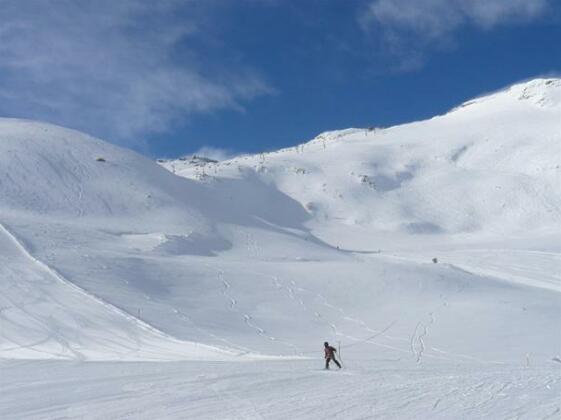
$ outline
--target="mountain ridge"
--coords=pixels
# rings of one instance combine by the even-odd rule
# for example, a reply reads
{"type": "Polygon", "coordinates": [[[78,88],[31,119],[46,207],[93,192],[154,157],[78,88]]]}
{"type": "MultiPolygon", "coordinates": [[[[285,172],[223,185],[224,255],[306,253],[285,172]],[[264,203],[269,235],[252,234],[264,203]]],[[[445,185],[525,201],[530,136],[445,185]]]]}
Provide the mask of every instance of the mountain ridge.
{"type": "Polygon", "coordinates": [[[559,209],[561,204],[556,198],[557,184],[561,173],[558,160],[561,128],[561,108],[556,100],[561,97],[561,79],[535,79],[468,102],[466,106],[429,119],[386,128],[352,129],[325,132],[306,143],[274,152],[241,156],[230,160],[207,165],[206,169],[194,168],[185,161],[168,161],[161,164],[178,174],[195,180],[204,175],[207,181],[240,177],[240,170],[248,170],[296,200],[319,222],[341,220],[346,224],[370,225],[380,230],[389,225],[391,231],[406,233],[464,233],[492,231],[496,234],[537,229],[541,220],[545,230],[560,227],[559,209]],[[400,215],[404,222],[398,224],[384,216],[389,213],[400,215]],[[445,191],[455,200],[437,199],[445,191]],[[452,186],[446,178],[456,176],[458,182],[452,186]],[[484,199],[488,206],[480,205],[484,199]]]}

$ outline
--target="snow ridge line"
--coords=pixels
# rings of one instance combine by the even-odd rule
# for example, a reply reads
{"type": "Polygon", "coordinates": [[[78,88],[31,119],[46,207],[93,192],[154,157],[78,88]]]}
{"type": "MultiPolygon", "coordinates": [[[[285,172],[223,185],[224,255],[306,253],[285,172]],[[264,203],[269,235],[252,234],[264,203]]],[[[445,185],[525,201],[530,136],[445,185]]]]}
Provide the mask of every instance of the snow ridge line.
{"type": "MultiPolygon", "coordinates": [[[[82,288],[66,278],[55,269],[44,262],[35,257],[31,253],[16,235],[9,230],[4,223],[0,222],[0,229],[28,259],[44,270],[55,278],[61,283],[91,300],[92,300],[131,322],[135,324],[140,328],[159,337],[176,342],[181,342],[183,341],[169,335],[140,319],[135,317],[126,311],[104,300],[82,288]]],[[[222,349],[216,348],[198,343],[190,342],[190,343],[204,346],[217,351],[230,353],[222,349]]]]}

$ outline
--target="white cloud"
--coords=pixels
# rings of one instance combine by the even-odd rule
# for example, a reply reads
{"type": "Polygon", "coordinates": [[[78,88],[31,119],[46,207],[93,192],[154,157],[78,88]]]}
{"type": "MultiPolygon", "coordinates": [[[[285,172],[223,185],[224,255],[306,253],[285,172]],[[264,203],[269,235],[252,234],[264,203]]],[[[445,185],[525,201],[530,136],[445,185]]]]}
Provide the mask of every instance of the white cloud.
{"type": "Polygon", "coordinates": [[[241,154],[239,153],[235,153],[231,150],[207,146],[203,146],[191,155],[201,156],[219,161],[229,160],[241,154]]]}
{"type": "Polygon", "coordinates": [[[229,74],[212,74],[188,42],[202,35],[198,25],[201,14],[200,2],[189,0],[160,0],[156,2],[140,0],[0,0],[0,113],[4,115],[42,119],[79,129],[114,140],[138,144],[138,138],[147,134],[166,130],[175,121],[196,112],[206,112],[222,108],[240,108],[243,101],[270,91],[265,82],[252,72],[239,66],[229,67],[229,74]]]}
{"type": "Polygon", "coordinates": [[[368,7],[360,19],[363,28],[370,30],[379,30],[382,34],[386,46],[393,55],[409,60],[411,66],[421,65],[424,55],[424,50],[433,47],[446,47],[454,44],[454,34],[467,24],[485,31],[501,25],[530,22],[544,16],[549,6],[549,0],[376,0],[369,3],[368,7]]]}

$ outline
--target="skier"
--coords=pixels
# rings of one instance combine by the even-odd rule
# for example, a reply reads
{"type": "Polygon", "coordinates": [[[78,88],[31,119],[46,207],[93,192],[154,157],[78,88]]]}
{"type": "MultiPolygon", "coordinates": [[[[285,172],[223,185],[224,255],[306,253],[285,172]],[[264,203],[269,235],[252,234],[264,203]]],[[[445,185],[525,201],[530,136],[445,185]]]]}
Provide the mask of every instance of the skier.
{"type": "Polygon", "coordinates": [[[341,367],[340,363],[336,360],[335,355],[336,350],[334,347],[330,346],[328,342],[325,342],[324,345],[325,361],[326,359],[325,369],[329,369],[329,365],[330,361],[332,361],[338,366],[339,370],[341,367]]]}

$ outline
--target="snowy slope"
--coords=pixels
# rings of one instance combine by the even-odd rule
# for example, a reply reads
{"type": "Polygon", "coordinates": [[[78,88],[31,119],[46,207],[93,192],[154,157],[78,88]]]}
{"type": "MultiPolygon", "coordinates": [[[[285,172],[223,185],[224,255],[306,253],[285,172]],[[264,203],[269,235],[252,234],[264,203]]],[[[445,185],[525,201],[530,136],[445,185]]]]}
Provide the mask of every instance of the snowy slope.
{"type": "MultiPolygon", "coordinates": [[[[538,79],[466,103],[447,114],[428,120],[385,129],[356,129],[324,133],[304,145],[271,153],[237,158],[227,162],[207,165],[206,176],[239,177],[238,168],[251,169],[266,182],[272,183],[285,193],[299,201],[321,226],[340,224],[408,234],[454,234],[475,233],[482,236],[560,231],[561,225],[561,196],[558,191],[561,180],[561,79],[538,79]]],[[[172,161],[163,164],[178,174],[195,179],[201,174],[201,168],[190,165],[188,161],[172,161]]]]}
{"type": "MultiPolygon", "coordinates": [[[[267,253],[281,258],[294,258],[306,252],[310,258],[336,253],[313,237],[301,226],[307,214],[291,199],[256,182],[248,187],[260,191],[269,198],[265,207],[248,215],[243,206],[232,206],[229,197],[216,196],[198,183],[175,176],[153,162],[134,153],[70,130],[42,123],[5,119],[0,121],[0,165],[3,175],[0,184],[0,247],[2,260],[0,356],[11,358],[77,358],[81,360],[117,359],[121,360],[228,359],[242,351],[246,359],[251,352],[241,342],[237,345],[194,324],[191,318],[197,315],[202,323],[215,322],[216,315],[228,325],[228,319],[220,312],[224,282],[215,280],[221,271],[208,262],[190,261],[189,257],[210,257],[227,250],[235,253],[251,247],[252,235],[257,234],[274,244],[267,253]],[[222,349],[196,344],[205,341],[222,349]],[[267,207],[278,209],[276,215],[267,211],[267,207]],[[290,249],[279,253],[279,249],[288,245],[290,249]]],[[[245,330],[260,331],[244,313],[231,329],[242,336],[245,330]]],[[[248,194],[247,187],[231,184],[238,195],[248,194]]]]}
{"type": "Polygon", "coordinates": [[[134,153],[70,130],[32,121],[0,119],[0,418],[318,418],[547,418],[560,414],[559,389],[561,382],[561,80],[537,79],[466,103],[441,117],[385,129],[354,129],[325,133],[300,147],[220,162],[180,160],[155,163],[134,153]],[[339,344],[344,365],[336,398],[322,369],[322,341],[339,344]]]}
{"type": "MultiPolygon", "coordinates": [[[[473,355],[480,351],[508,358],[515,352],[560,351],[561,335],[551,321],[560,315],[561,267],[560,249],[561,235],[561,79],[536,79],[465,103],[444,115],[428,120],[385,129],[354,129],[325,133],[304,145],[275,152],[240,157],[224,162],[185,159],[160,162],[172,172],[200,182],[219,196],[232,195],[235,205],[243,205],[246,213],[277,214],[274,208],[260,209],[268,197],[252,186],[256,179],[298,201],[309,215],[302,223],[314,235],[355,260],[329,272],[315,271],[324,280],[332,277],[334,301],[341,302],[341,282],[348,281],[353,287],[343,292],[348,298],[340,307],[349,308],[366,324],[375,320],[378,332],[397,318],[404,324],[403,332],[425,327],[424,316],[432,326],[436,306],[443,305],[452,324],[448,331],[440,324],[441,341],[454,348],[461,328],[461,345],[473,355]],[[526,304],[534,293],[541,294],[540,322],[528,313],[526,304]],[[231,194],[230,183],[245,185],[250,194],[231,194]],[[548,342],[528,337],[535,331],[534,322],[538,323],[548,342]],[[467,300],[451,308],[445,296],[452,295],[467,300]],[[384,306],[394,304],[399,308],[400,314],[383,314],[384,306]],[[430,266],[434,257],[446,266],[445,272],[430,266]],[[466,284],[474,286],[474,294],[466,298],[466,284]],[[503,308],[495,302],[509,302],[514,308],[503,308]],[[515,326],[504,337],[505,325],[510,323],[515,326]],[[469,319],[474,310],[481,319],[469,319]],[[472,276],[468,283],[463,283],[463,275],[472,276]],[[468,318],[468,323],[461,326],[456,322],[468,318]],[[485,349],[478,349],[476,343],[484,343],[485,349]],[[356,260],[366,265],[357,269],[356,260]],[[397,261],[405,266],[397,268],[393,264],[397,261]],[[368,301],[359,308],[364,295],[368,301]],[[519,295],[507,299],[510,292],[519,295]]],[[[346,336],[333,323],[336,336],[346,336]]],[[[261,241],[260,248],[267,249],[270,244],[261,241]]]]}
{"type": "Polygon", "coordinates": [[[5,226],[0,226],[0,235],[2,292],[0,304],[3,309],[0,351],[3,357],[21,359],[60,359],[97,360],[109,359],[142,360],[172,360],[176,359],[223,360],[232,359],[237,355],[197,343],[181,341],[165,335],[149,325],[67,281],[60,273],[33,257],[5,226]]]}
{"type": "Polygon", "coordinates": [[[195,223],[203,219],[193,203],[188,207],[182,198],[187,194],[196,194],[197,190],[193,183],[183,182],[163,171],[146,159],[136,154],[74,131],[46,124],[20,120],[1,119],[0,126],[2,153],[0,163],[3,175],[0,190],[2,211],[25,211],[48,216],[77,217],[133,217],[167,210],[181,208],[195,223]]]}
{"type": "Polygon", "coordinates": [[[117,363],[74,364],[67,362],[49,362],[0,364],[5,376],[3,391],[0,395],[0,415],[7,419],[23,418],[152,419],[156,418],[223,419],[295,419],[315,420],[319,418],[348,419],[510,419],[558,419],[561,411],[558,398],[561,388],[558,370],[533,368],[488,366],[484,369],[465,367],[442,369],[394,368],[395,363],[377,361],[375,366],[352,366],[340,372],[323,372],[316,362],[290,362],[229,364],[193,363],[117,363]],[[27,382],[13,379],[25,375],[27,382]]]}
{"type": "Polygon", "coordinates": [[[10,358],[53,358],[149,360],[188,359],[226,359],[234,357],[233,353],[171,337],[75,283],[32,253],[44,251],[52,252],[62,242],[71,242],[73,249],[90,248],[88,241],[96,231],[118,227],[127,233],[121,240],[142,241],[146,233],[136,234],[134,229],[150,227],[162,247],[169,243],[167,233],[170,229],[182,244],[185,252],[204,253],[223,247],[227,241],[214,232],[214,224],[203,213],[205,205],[203,195],[194,183],[175,177],[143,157],[73,131],[41,123],[5,119],[0,121],[0,165],[2,172],[0,187],[1,207],[0,244],[2,267],[0,304],[1,308],[0,355],[10,358]],[[33,237],[26,241],[17,237],[17,225],[29,227],[33,237]],[[63,241],[47,233],[41,226],[55,226],[57,234],[64,236],[63,241]],[[72,231],[72,225],[82,227],[72,231]]]}

